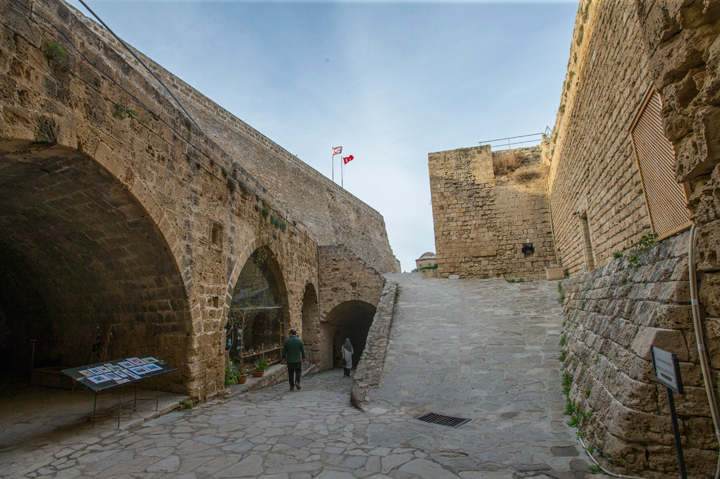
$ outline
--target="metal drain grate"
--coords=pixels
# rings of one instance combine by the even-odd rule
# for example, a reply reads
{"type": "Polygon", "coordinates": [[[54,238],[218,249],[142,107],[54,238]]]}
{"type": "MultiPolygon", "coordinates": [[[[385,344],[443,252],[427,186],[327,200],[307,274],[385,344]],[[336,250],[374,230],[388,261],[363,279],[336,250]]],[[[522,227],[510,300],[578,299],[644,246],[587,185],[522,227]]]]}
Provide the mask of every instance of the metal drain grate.
{"type": "Polygon", "coordinates": [[[464,418],[454,417],[442,415],[434,413],[428,413],[415,418],[416,419],[424,422],[431,423],[456,428],[470,421],[470,419],[464,418]]]}

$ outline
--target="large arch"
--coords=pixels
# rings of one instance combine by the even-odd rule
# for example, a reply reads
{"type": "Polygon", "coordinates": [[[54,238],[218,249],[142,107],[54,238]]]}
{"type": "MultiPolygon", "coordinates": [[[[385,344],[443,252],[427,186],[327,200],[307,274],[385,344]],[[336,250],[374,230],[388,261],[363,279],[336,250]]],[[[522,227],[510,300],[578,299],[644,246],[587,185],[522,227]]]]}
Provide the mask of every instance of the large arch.
{"type": "Polygon", "coordinates": [[[376,311],[376,306],[361,300],[350,300],[336,306],[327,315],[325,321],[325,335],[329,341],[334,363],[337,367],[336,359],[341,357],[341,348],[346,338],[350,339],[354,349],[353,360],[353,367],[356,367],[366,344],[367,336],[376,311]]]}
{"type": "MultiPolygon", "coordinates": [[[[79,366],[93,359],[91,353],[98,337],[108,358],[153,354],[182,369],[187,364],[192,322],[187,292],[178,264],[163,233],[141,201],[114,175],[93,159],[77,150],[45,144],[0,140],[0,368],[25,375],[30,366],[32,350],[31,340],[35,340],[34,366],[79,366]]],[[[183,374],[169,376],[165,388],[184,392],[183,374]]]]}

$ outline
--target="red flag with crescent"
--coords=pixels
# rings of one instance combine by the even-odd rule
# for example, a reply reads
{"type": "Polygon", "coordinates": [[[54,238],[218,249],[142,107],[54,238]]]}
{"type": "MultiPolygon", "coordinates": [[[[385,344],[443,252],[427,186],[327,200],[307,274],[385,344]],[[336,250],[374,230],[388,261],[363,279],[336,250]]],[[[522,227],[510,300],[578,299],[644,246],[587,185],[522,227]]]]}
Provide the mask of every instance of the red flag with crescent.
{"type": "Polygon", "coordinates": [[[344,164],[346,164],[353,160],[355,156],[351,155],[347,157],[343,157],[344,164]]]}

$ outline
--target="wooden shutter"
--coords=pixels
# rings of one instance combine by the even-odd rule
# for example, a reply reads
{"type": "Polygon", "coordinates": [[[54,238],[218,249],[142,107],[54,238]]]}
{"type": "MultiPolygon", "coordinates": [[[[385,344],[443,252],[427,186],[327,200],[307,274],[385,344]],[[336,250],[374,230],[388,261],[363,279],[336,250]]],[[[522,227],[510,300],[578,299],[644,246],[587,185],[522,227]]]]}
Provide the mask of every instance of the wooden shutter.
{"type": "Polygon", "coordinates": [[[687,208],[687,199],[684,186],[676,182],[674,169],[675,157],[674,150],[664,133],[661,116],[662,101],[659,94],[651,84],[631,124],[630,132],[640,174],[653,232],[658,234],[658,241],[691,226],[690,214],[687,208]]]}

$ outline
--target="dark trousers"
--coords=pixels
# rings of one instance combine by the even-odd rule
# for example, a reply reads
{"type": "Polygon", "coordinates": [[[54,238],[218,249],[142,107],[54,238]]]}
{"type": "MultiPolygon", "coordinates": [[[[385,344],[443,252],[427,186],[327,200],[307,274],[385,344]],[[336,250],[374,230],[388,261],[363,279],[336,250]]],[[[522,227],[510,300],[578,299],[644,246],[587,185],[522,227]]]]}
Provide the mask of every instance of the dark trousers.
{"type": "Polygon", "coordinates": [[[301,369],[302,363],[300,362],[292,363],[288,362],[287,365],[290,388],[294,388],[295,383],[300,383],[301,373],[301,369]]]}
{"type": "Polygon", "coordinates": [[[349,377],[350,375],[350,370],[351,372],[350,368],[344,368],[344,375],[349,377]]]}

